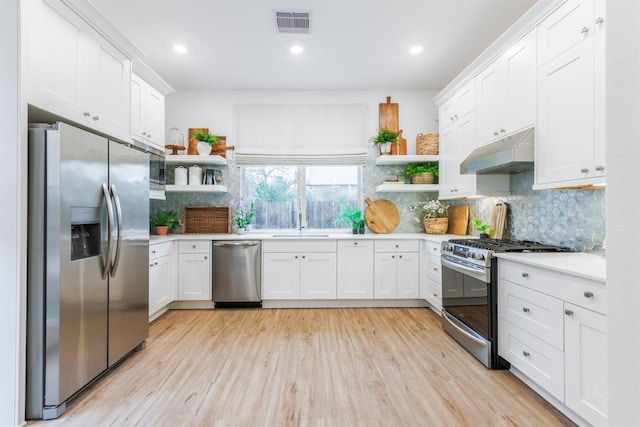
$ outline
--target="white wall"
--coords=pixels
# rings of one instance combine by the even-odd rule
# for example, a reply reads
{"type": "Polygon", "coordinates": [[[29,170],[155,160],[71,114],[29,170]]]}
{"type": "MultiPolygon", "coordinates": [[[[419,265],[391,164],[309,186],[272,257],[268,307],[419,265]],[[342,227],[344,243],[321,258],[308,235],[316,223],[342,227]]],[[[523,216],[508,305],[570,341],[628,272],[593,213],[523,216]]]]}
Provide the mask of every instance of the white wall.
{"type": "Polygon", "coordinates": [[[210,91],[182,91],[169,94],[166,99],[166,125],[167,129],[174,125],[181,129],[185,135],[190,127],[208,127],[210,131],[219,135],[227,136],[227,145],[233,145],[233,106],[238,103],[308,104],[317,104],[364,103],[368,105],[368,111],[370,136],[374,136],[378,128],[379,103],[386,103],[386,97],[391,96],[391,103],[399,103],[399,123],[407,142],[409,154],[415,154],[415,139],[417,134],[437,132],[438,126],[437,120],[438,111],[431,101],[437,91],[396,91],[387,91],[210,91]]]}
{"type": "Polygon", "coordinates": [[[607,47],[607,126],[607,195],[606,217],[607,221],[607,270],[609,353],[609,426],[640,426],[640,263],[638,257],[638,243],[640,239],[640,167],[640,2],[625,0],[608,0],[607,5],[606,27],[607,47]]]}
{"type": "Polygon", "coordinates": [[[24,320],[25,310],[24,299],[26,260],[25,226],[23,220],[26,215],[25,199],[23,195],[23,165],[25,150],[20,143],[23,134],[21,122],[25,108],[20,106],[20,99],[19,10],[20,4],[19,0],[0,0],[0,50],[2,57],[0,64],[0,128],[3,132],[0,136],[0,150],[3,159],[0,169],[0,199],[2,203],[0,210],[0,318],[0,360],[0,426],[18,425],[24,421],[24,320]]]}

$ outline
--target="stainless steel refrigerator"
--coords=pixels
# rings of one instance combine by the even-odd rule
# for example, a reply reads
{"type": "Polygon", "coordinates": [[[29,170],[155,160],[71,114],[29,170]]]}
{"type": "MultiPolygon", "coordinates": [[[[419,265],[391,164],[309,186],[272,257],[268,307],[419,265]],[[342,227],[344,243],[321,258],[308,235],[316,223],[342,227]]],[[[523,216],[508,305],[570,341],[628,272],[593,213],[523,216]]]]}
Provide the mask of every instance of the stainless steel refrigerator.
{"type": "Polygon", "coordinates": [[[26,418],[58,418],[64,411],[68,400],[134,349],[143,347],[148,334],[149,159],[147,154],[133,145],[119,143],[61,122],[50,125],[30,125],[29,133],[28,317],[26,418]]]}

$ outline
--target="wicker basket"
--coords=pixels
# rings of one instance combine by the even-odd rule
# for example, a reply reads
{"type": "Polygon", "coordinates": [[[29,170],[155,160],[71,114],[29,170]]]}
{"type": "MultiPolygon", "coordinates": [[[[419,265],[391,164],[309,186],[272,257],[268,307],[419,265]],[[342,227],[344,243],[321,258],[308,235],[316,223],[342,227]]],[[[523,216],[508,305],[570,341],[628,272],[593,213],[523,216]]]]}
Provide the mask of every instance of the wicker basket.
{"type": "Polygon", "coordinates": [[[418,134],[416,138],[416,154],[421,155],[439,155],[439,133],[433,133],[431,134],[418,134]]]}
{"type": "Polygon", "coordinates": [[[433,184],[435,178],[433,173],[425,172],[426,173],[414,174],[411,178],[412,184],[433,184]]]}
{"type": "Polygon", "coordinates": [[[229,207],[203,206],[185,206],[183,210],[183,234],[229,234],[231,231],[231,212],[229,207]]]}
{"type": "Polygon", "coordinates": [[[426,233],[431,234],[446,234],[448,227],[448,218],[424,218],[424,222],[426,233]]]}

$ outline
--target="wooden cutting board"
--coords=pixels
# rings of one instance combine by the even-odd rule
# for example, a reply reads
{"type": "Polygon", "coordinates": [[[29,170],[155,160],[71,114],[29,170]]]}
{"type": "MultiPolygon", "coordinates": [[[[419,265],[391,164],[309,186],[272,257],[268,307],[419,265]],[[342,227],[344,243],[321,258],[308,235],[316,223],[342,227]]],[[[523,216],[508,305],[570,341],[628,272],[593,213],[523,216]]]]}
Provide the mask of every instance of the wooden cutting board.
{"type": "Polygon", "coordinates": [[[459,206],[449,206],[448,211],[448,227],[447,234],[463,235],[467,234],[468,221],[469,217],[469,205],[461,205],[459,206]]]}
{"type": "Polygon", "coordinates": [[[490,229],[493,230],[493,238],[498,239],[502,239],[503,237],[504,230],[506,226],[506,220],[508,205],[501,202],[492,207],[492,211],[490,223],[490,229]]]}
{"type": "MultiPolygon", "coordinates": [[[[391,97],[386,97],[386,103],[379,103],[379,130],[384,129],[390,130],[396,132],[401,132],[399,128],[399,108],[398,103],[391,103],[391,97]]],[[[404,139],[404,149],[402,143],[404,138],[400,137],[400,145],[391,145],[391,154],[407,154],[406,139],[404,139]]]]}
{"type": "Polygon", "coordinates": [[[370,230],[376,233],[383,234],[390,233],[398,225],[400,217],[397,209],[393,203],[387,200],[380,200],[372,201],[369,197],[364,200],[368,205],[364,213],[366,224],[370,230]]]}

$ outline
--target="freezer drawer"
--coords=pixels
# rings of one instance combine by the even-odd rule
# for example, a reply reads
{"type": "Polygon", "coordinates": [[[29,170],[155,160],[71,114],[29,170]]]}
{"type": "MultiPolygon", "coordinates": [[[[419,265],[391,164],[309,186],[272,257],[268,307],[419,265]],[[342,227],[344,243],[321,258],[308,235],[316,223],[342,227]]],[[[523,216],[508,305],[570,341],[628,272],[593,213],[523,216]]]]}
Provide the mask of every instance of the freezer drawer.
{"type": "Polygon", "coordinates": [[[212,260],[213,266],[212,294],[216,307],[229,306],[261,306],[261,241],[220,241],[213,243],[213,252],[212,260]]]}

